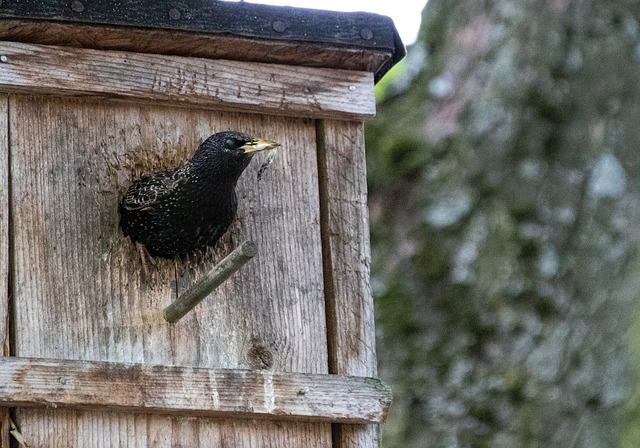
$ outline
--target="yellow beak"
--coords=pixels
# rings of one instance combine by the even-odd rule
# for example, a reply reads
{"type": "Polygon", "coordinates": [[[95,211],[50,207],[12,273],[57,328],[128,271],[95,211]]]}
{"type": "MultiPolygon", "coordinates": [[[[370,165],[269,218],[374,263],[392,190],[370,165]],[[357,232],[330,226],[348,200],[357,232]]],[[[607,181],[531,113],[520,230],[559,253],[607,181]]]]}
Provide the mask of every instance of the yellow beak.
{"type": "Polygon", "coordinates": [[[255,138],[250,142],[241,147],[244,149],[245,153],[249,153],[256,152],[273,149],[281,145],[275,142],[269,141],[259,138],[255,138]]]}

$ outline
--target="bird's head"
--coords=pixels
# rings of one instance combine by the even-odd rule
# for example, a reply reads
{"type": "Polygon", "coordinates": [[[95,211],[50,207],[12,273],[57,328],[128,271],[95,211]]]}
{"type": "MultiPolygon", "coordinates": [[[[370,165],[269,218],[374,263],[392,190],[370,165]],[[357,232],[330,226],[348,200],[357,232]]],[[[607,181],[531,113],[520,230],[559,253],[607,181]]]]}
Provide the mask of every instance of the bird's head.
{"type": "Polygon", "coordinates": [[[243,133],[235,131],[227,131],[214,134],[205,140],[200,146],[193,157],[192,161],[197,164],[236,173],[238,177],[249,163],[254,153],[273,149],[281,145],[280,144],[260,138],[255,138],[243,133]]]}

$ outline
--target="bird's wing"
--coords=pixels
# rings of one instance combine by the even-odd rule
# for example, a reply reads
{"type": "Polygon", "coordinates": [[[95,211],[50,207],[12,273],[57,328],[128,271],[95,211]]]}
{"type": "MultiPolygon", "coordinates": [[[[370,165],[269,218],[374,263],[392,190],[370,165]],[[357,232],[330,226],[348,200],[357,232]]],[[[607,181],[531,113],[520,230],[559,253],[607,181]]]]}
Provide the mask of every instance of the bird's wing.
{"type": "Polygon", "coordinates": [[[137,210],[141,211],[150,210],[164,198],[169,195],[177,188],[186,181],[182,168],[157,174],[139,180],[130,186],[122,200],[122,206],[127,210],[137,210]]]}

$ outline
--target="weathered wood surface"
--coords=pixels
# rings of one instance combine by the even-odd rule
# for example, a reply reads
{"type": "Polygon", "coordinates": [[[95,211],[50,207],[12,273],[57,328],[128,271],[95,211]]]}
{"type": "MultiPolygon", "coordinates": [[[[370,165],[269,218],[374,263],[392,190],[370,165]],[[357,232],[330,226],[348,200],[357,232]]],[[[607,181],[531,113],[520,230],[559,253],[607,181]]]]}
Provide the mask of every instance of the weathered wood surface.
{"type": "Polygon", "coordinates": [[[114,51],[108,51],[28,44],[3,41],[0,45],[0,55],[6,60],[0,63],[0,90],[12,92],[47,93],[98,97],[102,99],[135,99],[139,102],[163,102],[209,108],[304,117],[362,118],[376,114],[372,73],[222,60],[216,60],[114,51]]]}
{"type": "MultiPolygon", "coordinates": [[[[15,95],[10,102],[10,131],[14,235],[16,328],[16,356],[121,362],[211,368],[241,368],[310,373],[327,373],[327,358],[319,217],[315,124],[310,120],[57,98],[15,95]],[[167,324],[160,311],[212,264],[208,261],[185,264],[162,260],[149,285],[141,283],[140,263],[135,250],[118,228],[117,201],[132,179],[175,164],[191,156],[197,145],[212,132],[234,129],[280,142],[283,146],[261,181],[256,181],[259,154],[241,178],[238,187],[239,208],[237,220],[224,239],[229,248],[248,238],[259,244],[259,254],[177,324],[167,324]]],[[[30,447],[113,446],[208,446],[286,446],[329,447],[332,443],[329,423],[231,421],[223,419],[200,419],[102,412],[43,409],[19,409],[17,422],[30,447]]],[[[216,260],[227,251],[218,249],[216,260]]]]}
{"type": "Polygon", "coordinates": [[[10,448],[9,439],[10,441],[10,436],[9,432],[10,428],[9,421],[9,407],[0,407],[0,448],[10,448]]]}
{"type": "Polygon", "coordinates": [[[89,361],[50,360],[9,357],[0,359],[0,404],[15,406],[67,406],[79,408],[128,412],[152,412],[172,415],[238,418],[264,418],[281,420],[324,421],[351,423],[381,422],[385,416],[391,399],[391,390],[378,379],[337,375],[271,372],[267,370],[210,369],[109,363],[89,361]]]}
{"type": "MultiPolygon", "coordinates": [[[[8,95],[0,93],[0,356],[9,356],[10,352],[9,339],[9,319],[10,315],[9,304],[9,265],[10,261],[9,244],[9,174],[8,169],[9,163],[8,118],[8,95]]],[[[9,448],[9,434],[8,409],[0,406],[0,448],[9,448]]]]}
{"type": "Polygon", "coordinates": [[[0,40],[50,45],[68,46],[104,50],[114,50],[216,59],[234,60],[289,65],[363,71],[374,73],[375,80],[397,61],[393,58],[398,54],[386,49],[362,49],[323,43],[275,40],[271,39],[265,40],[227,35],[213,35],[156,29],[148,29],[123,27],[15,20],[1,20],[0,25],[0,40]]]}
{"type": "MultiPolygon", "coordinates": [[[[364,135],[362,123],[328,120],[318,121],[319,159],[323,210],[322,217],[326,304],[330,352],[329,356],[330,372],[344,375],[377,376],[377,365],[375,350],[374,309],[369,279],[370,263],[369,223],[368,218],[364,135]]],[[[334,438],[337,448],[366,448],[378,446],[378,425],[336,425],[334,438]]]]}

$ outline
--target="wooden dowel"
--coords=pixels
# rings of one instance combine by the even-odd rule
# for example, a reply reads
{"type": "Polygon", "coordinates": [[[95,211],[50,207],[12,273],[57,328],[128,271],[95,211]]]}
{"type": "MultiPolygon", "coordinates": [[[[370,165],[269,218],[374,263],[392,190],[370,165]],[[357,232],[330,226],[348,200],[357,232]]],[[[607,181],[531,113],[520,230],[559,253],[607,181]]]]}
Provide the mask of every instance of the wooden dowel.
{"type": "Polygon", "coordinates": [[[208,272],[196,283],[190,287],[172,303],[163,309],[163,316],[166,321],[170,323],[175,323],[191,310],[216,288],[226,280],[236,271],[257,254],[257,245],[252,241],[245,241],[222,260],[208,272]]]}

